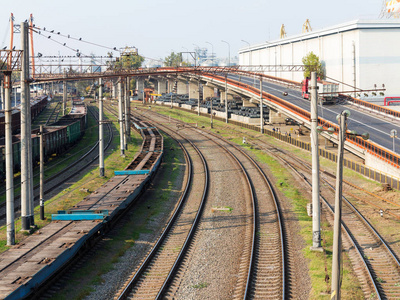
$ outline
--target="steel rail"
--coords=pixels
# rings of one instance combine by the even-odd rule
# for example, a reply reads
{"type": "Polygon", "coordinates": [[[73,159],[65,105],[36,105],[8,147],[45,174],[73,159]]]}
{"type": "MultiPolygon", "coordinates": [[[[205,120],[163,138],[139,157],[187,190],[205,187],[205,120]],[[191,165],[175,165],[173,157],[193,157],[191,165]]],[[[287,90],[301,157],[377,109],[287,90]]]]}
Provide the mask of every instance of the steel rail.
{"type": "MultiPolygon", "coordinates": [[[[282,271],[282,299],[285,299],[286,281],[286,276],[285,269],[286,271],[285,258],[284,236],[283,231],[283,220],[281,211],[278,204],[276,192],[273,188],[271,183],[265,174],[253,158],[237,146],[231,142],[222,139],[217,135],[211,132],[206,133],[224,142],[233,147],[243,155],[248,158],[251,163],[255,166],[257,170],[263,178],[267,185],[272,196],[276,210],[279,226],[279,232],[281,245],[282,271]]],[[[256,218],[257,214],[257,207],[254,194],[255,194],[254,186],[247,171],[240,160],[228,149],[224,146],[214,140],[209,138],[212,141],[218,145],[226,151],[237,163],[241,168],[243,172],[246,176],[247,181],[249,185],[252,197],[253,217],[253,224],[252,247],[249,268],[246,283],[245,293],[243,299],[247,299],[251,281],[254,264],[255,242],[256,241],[255,236],[257,225],[258,218],[256,218]]],[[[188,125],[189,128],[195,129],[194,125],[188,125]]],[[[165,116],[157,113],[161,117],[167,119],[165,116]]],[[[205,135],[205,132],[199,131],[204,135],[205,135]]]]}
{"type": "MultiPolygon", "coordinates": [[[[281,247],[282,267],[282,299],[285,299],[286,281],[285,272],[286,268],[285,263],[285,247],[284,243],[283,222],[282,213],[279,207],[276,193],[270,181],[265,174],[256,161],[249,155],[239,147],[231,142],[222,139],[217,135],[211,132],[206,132],[209,134],[220,140],[222,140],[234,148],[247,158],[257,170],[263,178],[269,189],[269,191],[272,196],[274,204],[276,209],[276,213],[278,220],[280,235],[281,247]]],[[[243,299],[248,299],[248,293],[250,288],[250,284],[252,277],[251,273],[254,266],[254,261],[253,259],[255,250],[253,247],[251,260],[246,287],[246,291],[245,295],[243,299]]],[[[242,163],[236,158],[235,158],[242,167],[243,167],[242,163]]],[[[251,183],[253,189],[254,188],[253,183],[251,183]]],[[[234,154],[227,149],[232,155],[234,154]]]]}
{"type": "MultiPolygon", "coordinates": [[[[165,240],[176,221],[180,212],[181,212],[184,203],[187,198],[190,186],[192,182],[193,174],[193,165],[192,160],[187,150],[180,141],[171,136],[180,146],[183,151],[185,158],[185,160],[189,170],[188,172],[188,176],[185,188],[179,200],[178,205],[164,230],[149,254],[136,272],[132,279],[128,283],[123,290],[117,297],[116,299],[126,299],[133,288],[133,287],[139,280],[139,279],[145,271],[159,250],[162,244],[165,240]]],[[[166,285],[166,282],[177,264],[178,257],[183,257],[183,253],[187,250],[186,246],[189,236],[188,236],[184,245],[181,250],[175,263],[170,271],[168,276],[163,285],[158,293],[160,293],[166,285]]],[[[203,194],[202,203],[203,203],[207,193],[208,187],[208,169],[207,164],[204,164],[205,161],[203,159],[203,164],[206,176],[206,179],[203,194]]],[[[197,148],[193,148],[198,152],[201,158],[201,152],[197,148]]],[[[194,224],[192,228],[190,232],[192,232],[194,224]]],[[[199,211],[197,215],[198,217],[199,211]]]]}
{"type": "MultiPolygon", "coordinates": [[[[368,276],[371,281],[373,285],[373,287],[379,299],[382,299],[381,294],[378,287],[371,268],[366,261],[363,254],[362,253],[357,241],[354,238],[350,230],[344,222],[342,219],[342,225],[347,235],[350,239],[353,245],[362,261],[367,272],[368,276]]],[[[311,183],[305,178],[303,174],[300,173],[298,169],[295,168],[289,161],[282,157],[278,155],[274,154],[274,156],[278,158],[288,166],[297,174],[311,187],[311,183]]],[[[324,202],[330,210],[333,215],[334,213],[334,209],[332,205],[326,200],[326,198],[321,195],[320,196],[324,202]]]]}
{"type": "MultiPolygon", "coordinates": [[[[243,165],[237,157],[230,151],[225,147],[214,140],[210,138],[208,139],[213,142],[219,146],[223,149],[234,159],[241,169],[245,177],[250,191],[252,202],[253,213],[252,240],[251,242],[252,246],[251,256],[250,260],[252,263],[253,257],[254,251],[253,251],[255,243],[256,220],[255,213],[255,193],[253,184],[247,171],[243,165]]],[[[163,298],[164,294],[168,287],[168,285],[172,279],[173,275],[174,274],[170,273],[169,278],[165,282],[159,293],[156,298],[158,300],[163,298]]],[[[248,282],[246,282],[245,294],[243,299],[247,299],[247,290],[248,282]]],[[[178,261],[177,260],[173,268],[177,268],[178,261]]],[[[248,273],[252,272],[250,267],[248,273]]],[[[164,118],[166,117],[162,116],[164,118]]]]}
{"type": "Polygon", "coordinates": [[[201,202],[196,215],[195,219],[183,246],[175,262],[162,286],[159,291],[156,297],[157,300],[162,299],[167,291],[168,287],[176,273],[180,264],[188,250],[190,243],[193,239],[196,228],[197,229],[200,218],[204,209],[205,204],[209,189],[209,170],[207,162],[204,157],[202,153],[197,146],[187,139],[183,138],[190,143],[199,155],[202,161],[204,168],[206,179],[201,202]]]}

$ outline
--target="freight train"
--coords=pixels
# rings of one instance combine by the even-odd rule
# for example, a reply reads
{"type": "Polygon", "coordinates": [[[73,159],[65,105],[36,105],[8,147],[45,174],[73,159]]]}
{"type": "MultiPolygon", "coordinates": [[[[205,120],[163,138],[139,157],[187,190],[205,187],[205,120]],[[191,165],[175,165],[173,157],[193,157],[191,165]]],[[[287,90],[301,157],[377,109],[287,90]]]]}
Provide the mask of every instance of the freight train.
{"type": "MultiPolygon", "coordinates": [[[[31,118],[33,121],[35,117],[41,113],[46,106],[48,101],[48,97],[46,96],[40,96],[42,97],[38,97],[31,101],[31,118]]],[[[19,107],[15,107],[12,112],[12,123],[11,127],[12,129],[12,134],[16,134],[20,132],[21,114],[19,107]]],[[[5,135],[5,116],[4,111],[0,111],[0,138],[3,138],[5,135]]]]}
{"type": "MultiPolygon", "coordinates": [[[[44,134],[44,141],[45,159],[54,154],[58,154],[64,152],[69,147],[77,142],[81,138],[85,131],[87,124],[87,109],[85,103],[81,101],[73,101],[72,109],[70,113],[60,118],[57,122],[43,128],[44,134]]],[[[21,155],[21,143],[19,135],[13,135],[13,160],[14,172],[18,172],[20,169],[21,155]]],[[[37,129],[32,131],[31,135],[32,141],[32,159],[34,164],[38,162],[40,158],[40,144],[39,129],[37,129]]],[[[0,140],[0,180],[5,180],[5,141],[3,136],[0,140]]]]}

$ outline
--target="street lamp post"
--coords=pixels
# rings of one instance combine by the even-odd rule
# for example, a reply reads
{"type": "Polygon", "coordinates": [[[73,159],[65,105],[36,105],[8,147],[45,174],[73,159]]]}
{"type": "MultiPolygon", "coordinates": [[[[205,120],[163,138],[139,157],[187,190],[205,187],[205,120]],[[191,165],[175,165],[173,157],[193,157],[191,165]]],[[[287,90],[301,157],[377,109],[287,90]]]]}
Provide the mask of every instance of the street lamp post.
{"type": "Polygon", "coordinates": [[[228,46],[228,66],[229,68],[231,64],[230,61],[230,44],[227,42],[223,40],[220,41],[223,42],[227,44],[228,46]]]}
{"type": "Polygon", "coordinates": [[[212,44],[209,42],[204,42],[211,45],[212,49],[211,56],[212,62],[212,66],[214,66],[214,57],[213,52],[214,54],[213,48],[213,44],[212,44]]]}

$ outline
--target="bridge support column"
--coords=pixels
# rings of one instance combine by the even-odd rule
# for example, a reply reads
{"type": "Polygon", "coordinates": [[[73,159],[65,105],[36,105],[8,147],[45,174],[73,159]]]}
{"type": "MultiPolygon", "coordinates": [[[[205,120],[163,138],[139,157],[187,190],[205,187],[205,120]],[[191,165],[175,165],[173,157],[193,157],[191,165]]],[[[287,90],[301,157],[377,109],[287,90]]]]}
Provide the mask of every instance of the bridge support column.
{"type": "Polygon", "coordinates": [[[167,83],[167,87],[168,93],[172,93],[173,92],[173,88],[174,82],[173,80],[168,80],[167,83]]]}
{"type": "Polygon", "coordinates": [[[233,99],[233,95],[228,92],[227,94],[225,91],[226,90],[221,90],[220,93],[220,103],[225,103],[225,95],[226,97],[226,98],[228,101],[233,99]]]}
{"type": "Polygon", "coordinates": [[[198,99],[199,95],[199,86],[198,82],[194,82],[193,81],[189,82],[189,99],[198,99]]]}
{"type": "Polygon", "coordinates": [[[158,79],[158,85],[157,83],[158,90],[158,94],[165,94],[167,91],[167,81],[163,79],[158,79]]]}
{"type": "Polygon", "coordinates": [[[269,123],[272,124],[276,123],[281,124],[285,123],[285,115],[271,108],[270,107],[269,116],[269,123]]]}
{"type": "Polygon", "coordinates": [[[203,101],[204,101],[208,98],[214,97],[215,95],[214,91],[214,87],[208,87],[210,86],[203,85],[203,101]]]}
{"type": "MultiPolygon", "coordinates": [[[[251,102],[250,101],[250,100],[242,98],[243,102],[243,107],[257,107],[257,105],[251,102]]],[[[259,100],[260,99],[257,99],[257,103],[259,100]]]]}
{"type": "Polygon", "coordinates": [[[144,101],[144,80],[142,79],[137,79],[136,82],[136,87],[138,100],[144,101]]]}
{"type": "Polygon", "coordinates": [[[182,81],[178,81],[177,84],[177,94],[185,94],[189,93],[187,91],[187,82],[182,81]]]}

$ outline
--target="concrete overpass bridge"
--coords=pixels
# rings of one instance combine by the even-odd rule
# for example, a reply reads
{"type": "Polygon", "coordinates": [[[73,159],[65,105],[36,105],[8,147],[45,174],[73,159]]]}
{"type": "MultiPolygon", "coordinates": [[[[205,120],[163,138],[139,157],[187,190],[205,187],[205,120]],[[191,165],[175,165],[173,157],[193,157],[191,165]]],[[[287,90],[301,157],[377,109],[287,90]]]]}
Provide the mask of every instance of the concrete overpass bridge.
{"type": "MultiPolygon", "coordinates": [[[[304,72],[304,65],[293,65],[281,66],[262,66],[208,67],[176,67],[129,69],[112,69],[102,72],[66,72],[55,74],[48,73],[36,74],[32,84],[38,84],[52,82],[63,82],[85,80],[109,79],[123,81],[127,78],[135,78],[137,83],[137,91],[143,90],[145,81],[152,80],[158,93],[162,94],[172,90],[172,85],[176,88],[178,94],[189,94],[189,98],[200,99],[200,89],[203,93],[203,99],[213,96],[214,89],[218,89],[222,95],[221,99],[225,98],[224,93],[241,97],[244,106],[258,106],[261,100],[260,93],[260,84],[262,80],[262,102],[271,110],[270,118],[271,122],[277,121],[277,117],[281,118],[288,117],[295,119],[306,127],[311,128],[309,101],[302,99],[300,91],[300,83],[286,79],[265,75],[269,72],[304,72]]],[[[321,133],[324,137],[337,144],[338,127],[335,118],[342,110],[351,108],[352,114],[350,125],[360,132],[368,131],[372,140],[366,141],[359,137],[348,135],[345,148],[365,160],[365,164],[399,178],[400,155],[390,150],[392,140],[388,137],[384,137],[385,132],[389,137],[390,129],[396,129],[400,132],[399,122],[400,116],[398,112],[343,95],[344,102],[332,106],[320,107],[318,124],[324,128],[333,127],[336,133],[332,135],[321,133]],[[369,112],[361,113],[355,106],[369,112]]],[[[143,95],[139,91],[139,99],[143,100],[143,95]]]]}

